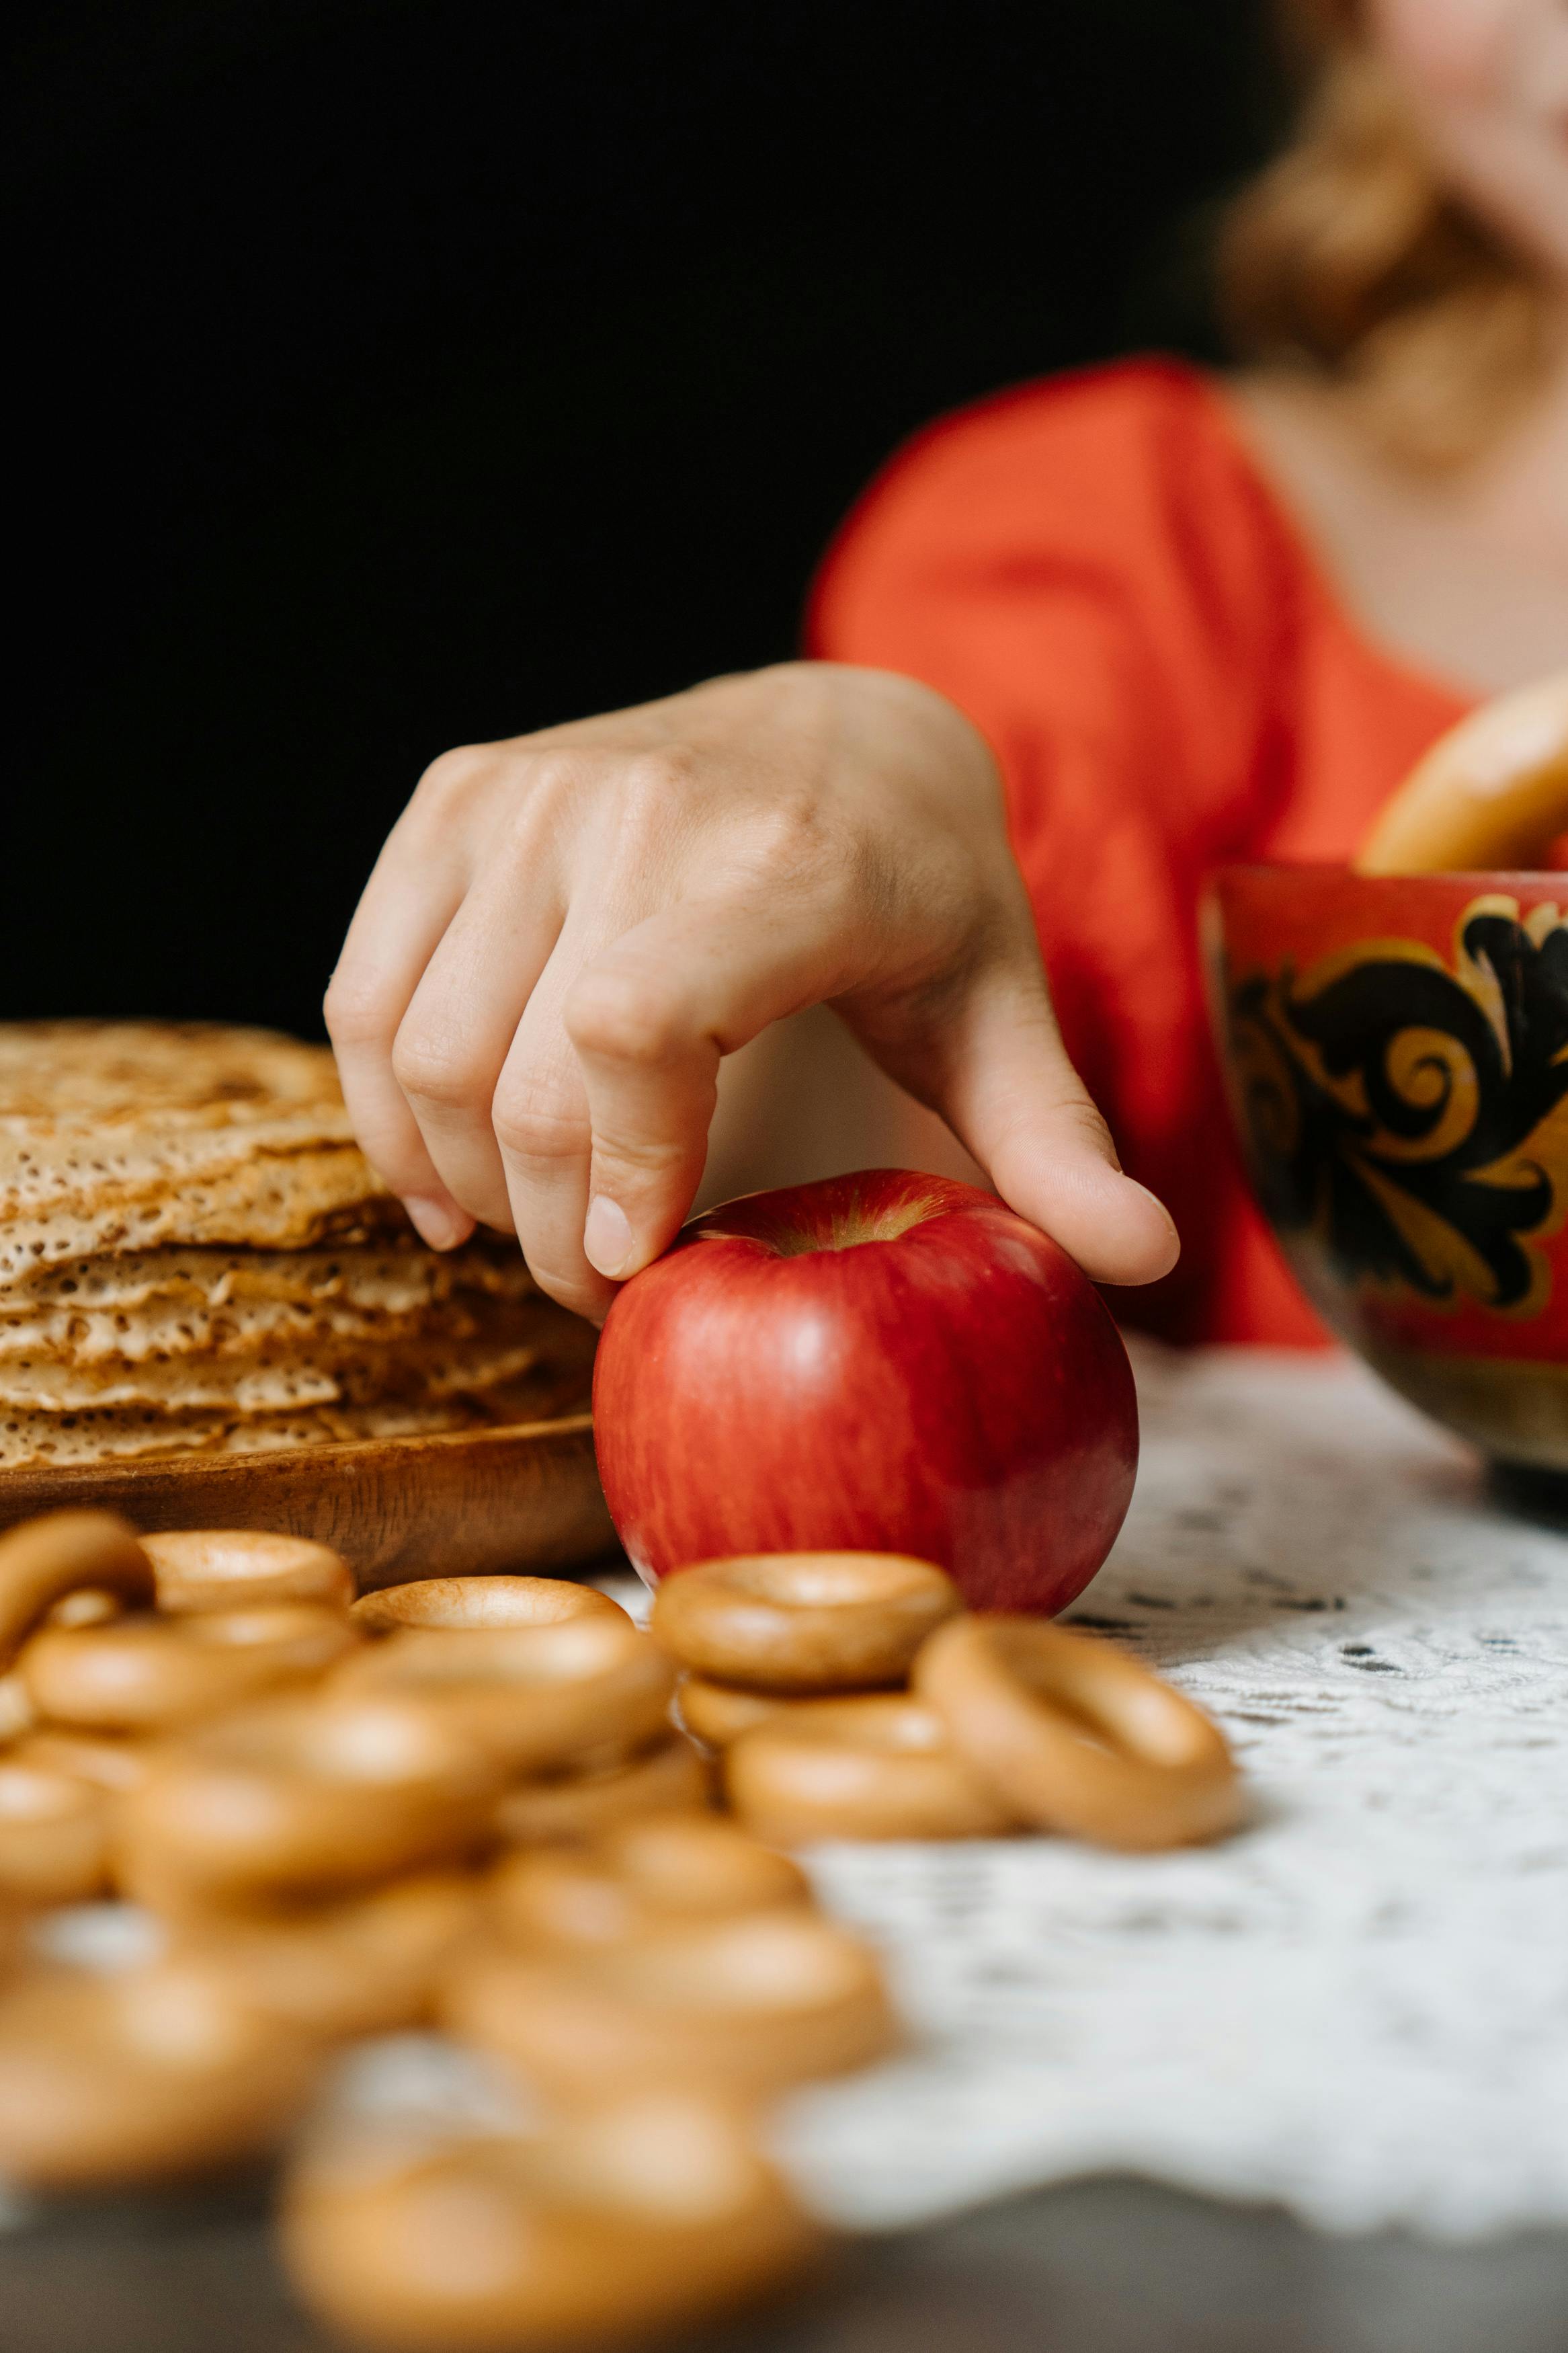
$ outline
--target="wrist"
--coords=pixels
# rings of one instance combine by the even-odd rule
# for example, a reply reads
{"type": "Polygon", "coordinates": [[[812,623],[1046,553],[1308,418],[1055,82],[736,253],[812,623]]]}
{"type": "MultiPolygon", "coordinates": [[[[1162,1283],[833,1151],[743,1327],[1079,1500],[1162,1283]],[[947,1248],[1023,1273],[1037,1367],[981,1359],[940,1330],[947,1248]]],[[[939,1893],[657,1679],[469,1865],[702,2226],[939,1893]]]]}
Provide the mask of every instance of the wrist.
{"type": "Polygon", "coordinates": [[[752,675],[767,691],[796,707],[808,728],[874,759],[878,765],[968,773],[980,788],[994,792],[1000,787],[994,757],[980,729],[960,706],[931,685],[900,672],[867,666],[805,659],[773,666],[752,675]]]}

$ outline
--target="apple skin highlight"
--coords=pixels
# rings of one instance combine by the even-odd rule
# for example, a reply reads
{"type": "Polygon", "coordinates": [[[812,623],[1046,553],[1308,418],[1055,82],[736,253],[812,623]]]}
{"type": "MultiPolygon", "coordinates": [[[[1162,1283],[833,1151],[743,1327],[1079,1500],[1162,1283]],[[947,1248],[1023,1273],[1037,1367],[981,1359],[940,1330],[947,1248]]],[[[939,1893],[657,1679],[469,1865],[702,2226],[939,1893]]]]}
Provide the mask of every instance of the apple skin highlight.
{"type": "Polygon", "coordinates": [[[939,1563],[975,1609],[1055,1614],[1085,1588],[1108,1553],[1131,1500],[1139,1449],[1132,1374],[1116,1325],[1093,1286],[1058,1246],[987,1193],[948,1179],[880,1169],[748,1197],[692,1219],[668,1253],[624,1285],[609,1310],[596,1359],[593,1400],[599,1468],[611,1514],[632,1563],[648,1584],[701,1559],[758,1552],[850,1548],[906,1553],[939,1563]]]}

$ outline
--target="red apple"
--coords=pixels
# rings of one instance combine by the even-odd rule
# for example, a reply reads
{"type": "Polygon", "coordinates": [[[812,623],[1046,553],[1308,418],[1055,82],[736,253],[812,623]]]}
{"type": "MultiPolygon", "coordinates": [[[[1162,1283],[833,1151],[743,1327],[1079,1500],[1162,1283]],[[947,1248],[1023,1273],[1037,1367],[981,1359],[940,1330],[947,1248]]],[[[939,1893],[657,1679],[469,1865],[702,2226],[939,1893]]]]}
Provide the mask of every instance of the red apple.
{"type": "Polygon", "coordinates": [[[1127,1509],[1137,1465],[1137,1411],[1131,1372],[1117,1328],[1091,1283],[1059,1247],[990,1195],[955,1181],[881,1169],[747,1197],[692,1219],[666,1255],[625,1284],[611,1306],[598,1350],[594,1387],[596,1451],[609,1509],[631,1560],[648,1583],[700,1559],[766,1550],[864,1549],[913,1554],[946,1567],[976,1609],[1055,1613],[1079,1594],[1103,1561],[1127,1509]]]}

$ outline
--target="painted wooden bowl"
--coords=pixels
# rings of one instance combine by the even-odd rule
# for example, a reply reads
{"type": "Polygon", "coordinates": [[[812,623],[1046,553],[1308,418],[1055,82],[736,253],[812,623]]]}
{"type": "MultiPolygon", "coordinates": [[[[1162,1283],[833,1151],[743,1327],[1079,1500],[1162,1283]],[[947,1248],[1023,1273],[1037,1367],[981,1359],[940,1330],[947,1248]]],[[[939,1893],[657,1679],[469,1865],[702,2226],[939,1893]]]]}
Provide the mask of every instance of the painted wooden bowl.
{"type": "Polygon", "coordinates": [[[1233,1112],[1258,1196],[1306,1294],[1329,1323],[1407,1398],[1505,1464],[1568,1474],[1568,872],[1361,875],[1342,866],[1233,867],[1215,877],[1205,907],[1205,940],[1215,1027],[1233,1112]]]}

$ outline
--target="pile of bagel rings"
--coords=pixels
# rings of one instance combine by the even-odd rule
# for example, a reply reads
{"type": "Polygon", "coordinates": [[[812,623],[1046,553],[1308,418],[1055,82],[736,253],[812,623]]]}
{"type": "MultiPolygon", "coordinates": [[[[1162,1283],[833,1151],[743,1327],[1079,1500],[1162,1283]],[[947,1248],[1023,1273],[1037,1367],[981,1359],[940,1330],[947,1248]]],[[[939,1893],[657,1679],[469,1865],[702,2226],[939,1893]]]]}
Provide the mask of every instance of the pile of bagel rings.
{"type": "Polygon", "coordinates": [[[822,1839],[923,1840],[996,1836],[1030,1828],[1132,1851],[1209,1841],[1237,1827],[1241,1788],[1224,1735],[1201,1709],[1110,1643],[1037,1619],[966,1613],[952,1581],[931,1563],[894,1555],[822,1553],[742,1557],[697,1565],[661,1584],[650,1619],[654,1638],[686,1668],[677,1699],[685,1729],[721,1755],[722,1788],[732,1813],[759,1839],[787,1847],[822,1839]]]}
{"type": "Polygon", "coordinates": [[[876,1955],[817,1908],[790,1847],[819,1838],[984,1837],[1033,1826],[1139,1848],[1215,1837],[1238,1819],[1238,1785],[1221,1736],[1194,1706],[1109,1645],[1032,1620],[970,1618],[940,1569],[891,1556],[815,1554],[700,1564],[661,1588],[647,1633],[596,1588],[529,1577],[435,1578],[357,1598],[343,1560],[321,1544],[247,1531],[137,1535],[111,1515],[78,1511],[31,1522],[0,1537],[0,2182],[47,2194],[187,2178],[291,2149],[281,2189],[281,2245],[301,2298],[330,2327],[387,2347],[524,2348],[666,2330],[764,2293],[812,2263],[825,2238],[766,2159],[759,2132],[767,2102],[794,2084],[857,2069],[895,2048],[899,2028],[876,1955]],[[357,2039],[433,2026],[479,2058],[517,2108],[427,2116],[394,2132],[320,2099],[331,2062],[357,2039]]]}

